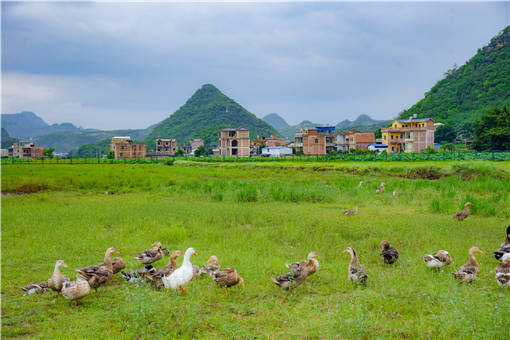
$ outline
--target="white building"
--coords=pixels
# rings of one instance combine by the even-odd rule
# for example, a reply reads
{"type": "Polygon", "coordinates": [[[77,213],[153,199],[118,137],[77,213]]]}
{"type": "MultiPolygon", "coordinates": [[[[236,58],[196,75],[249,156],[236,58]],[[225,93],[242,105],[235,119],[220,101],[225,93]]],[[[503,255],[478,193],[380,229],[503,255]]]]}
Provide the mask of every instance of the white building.
{"type": "Polygon", "coordinates": [[[374,151],[378,151],[378,153],[383,153],[381,152],[386,151],[388,150],[388,146],[387,144],[383,144],[375,143],[376,144],[371,144],[368,146],[368,150],[374,151]]]}
{"type": "Polygon", "coordinates": [[[264,147],[266,148],[262,148],[262,156],[276,157],[280,157],[292,155],[292,148],[286,147],[264,147]]]}

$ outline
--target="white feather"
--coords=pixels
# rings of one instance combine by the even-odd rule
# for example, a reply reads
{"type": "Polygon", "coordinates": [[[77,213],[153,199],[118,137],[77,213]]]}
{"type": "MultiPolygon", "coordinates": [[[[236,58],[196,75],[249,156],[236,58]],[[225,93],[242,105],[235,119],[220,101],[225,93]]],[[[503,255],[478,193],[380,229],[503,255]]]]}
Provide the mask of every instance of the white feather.
{"type": "Polygon", "coordinates": [[[189,282],[193,277],[193,267],[190,261],[190,257],[196,252],[193,248],[188,248],[185,253],[182,266],[177,269],[168,276],[164,276],[162,279],[165,288],[177,289],[180,286],[182,286],[189,282]]]}

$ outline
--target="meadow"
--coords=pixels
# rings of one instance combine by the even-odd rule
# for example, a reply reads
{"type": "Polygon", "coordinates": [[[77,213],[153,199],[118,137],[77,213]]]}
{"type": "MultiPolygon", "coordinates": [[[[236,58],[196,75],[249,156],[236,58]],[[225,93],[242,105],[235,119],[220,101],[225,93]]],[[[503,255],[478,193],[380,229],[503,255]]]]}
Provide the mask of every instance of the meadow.
{"type": "MultiPolygon", "coordinates": [[[[510,162],[477,161],[379,162],[280,162],[214,163],[180,160],[168,164],[2,164],[2,256],[1,260],[2,336],[26,338],[334,338],[510,338],[510,291],[499,288],[493,276],[497,262],[491,254],[504,241],[506,228],[510,223],[510,162]],[[216,255],[223,267],[234,266],[245,281],[246,287],[234,287],[226,294],[207,277],[197,278],[187,285],[188,296],[155,290],[146,284],[129,284],[119,277],[81,300],[77,308],[53,292],[23,297],[20,287],[30,282],[45,280],[51,275],[56,260],[63,259],[69,267],[62,272],[74,278],[74,269],[101,262],[107,247],[119,248],[129,270],[138,267],[133,256],[150,246],[155,240],[172,250],[194,247],[199,255],[191,260],[201,266],[210,255],[216,255]],[[292,294],[280,290],[270,278],[287,271],[283,263],[304,259],[310,250],[320,253],[320,269],[292,294]],[[468,249],[472,246],[481,247],[479,279],[469,286],[457,283],[450,273],[468,261],[468,249]],[[366,287],[354,287],[347,278],[348,255],[341,252],[348,246],[354,246],[369,275],[366,287]],[[420,256],[446,248],[455,262],[437,273],[424,266],[420,256]],[[385,265],[379,257],[379,244],[384,238],[400,251],[400,258],[394,266],[385,265]],[[468,201],[472,202],[471,216],[461,223],[450,218],[468,201]],[[343,216],[342,210],[360,207],[358,216],[343,216]],[[378,196],[374,192],[382,180],[386,183],[386,193],[378,196]],[[356,189],[361,179],[365,185],[356,189]]],[[[155,266],[167,264],[166,257],[155,266]]]]}

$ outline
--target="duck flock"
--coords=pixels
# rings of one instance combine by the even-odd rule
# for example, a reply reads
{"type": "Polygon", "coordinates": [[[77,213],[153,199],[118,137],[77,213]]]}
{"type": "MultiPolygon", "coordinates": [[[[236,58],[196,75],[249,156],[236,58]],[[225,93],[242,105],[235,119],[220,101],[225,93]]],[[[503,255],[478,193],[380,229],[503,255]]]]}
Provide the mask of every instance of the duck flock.
{"type": "MultiPolygon", "coordinates": [[[[53,274],[47,281],[33,283],[21,288],[27,294],[43,293],[51,289],[67,299],[74,301],[75,307],[78,300],[90,293],[90,287],[96,289],[110,280],[119,271],[128,282],[134,282],[144,280],[150,283],[154,288],[163,288],[175,290],[179,289],[183,295],[187,294],[184,286],[196,277],[208,274],[219,287],[228,288],[238,285],[245,285],[244,280],[233,267],[226,267],[222,271],[217,256],[211,256],[201,268],[191,263],[191,256],[198,255],[193,248],[188,248],[184,254],[179,250],[171,252],[162,246],[161,242],[154,242],[151,248],[137,254],[135,258],[143,267],[133,271],[124,272],[126,265],[125,261],[119,257],[111,258],[111,254],[120,252],[114,248],[107,248],[103,263],[77,269],[76,280],[72,281],[60,272],[60,267],[67,267],[63,260],[57,260],[53,274]],[[155,268],[152,264],[167,255],[170,255],[169,264],[159,269],[155,268]],[[177,257],[183,257],[183,264],[179,267],[176,261],[177,257]]],[[[297,262],[284,264],[290,271],[271,279],[275,284],[283,290],[292,291],[319,269],[318,252],[309,252],[307,259],[297,262]]],[[[510,225],[507,229],[506,240],[494,254],[495,259],[502,262],[495,269],[495,279],[501,287],[510,287],[510,225]]],[[[474,253],[483,253],[478,247],[470,247],[469,252],[469,262],[460,267],[453,275],[460,282],[473,282],[476,278],[479,271],[479,265],[474,253]]],[[[351,260],[348,269],[348,278],[355,284],[366,284],[368,276],[353,247],[348,247],[343,251],[350,254],[351,260]]],[[[429,268],[439,268],[449,265],[453,261],[447,250],[440,250],[433,254],[426,255],[421,258],[429,268]]],[[[391,247],[388,241],[384,240],[380,243],[381,251],[380,256],[384,263],[391,265],[397,261],[399,257],[397,249],[391,247]]],[[[451,217],[461,222],[469,216],[469,207],[472,203],[466,202],[463,210],[451,217]]],[[[356,206],[354,210],[344,210],[343,215],[357,215],[360,207],[356,206]]],[[[375,194],[382,194],[385,190],[385,184],[383,181],[375,194]]],[[[392,197],[397,197],[398,193],[394,191],[392,197]]],[[[364,184],[361,180],[358,189],[364,184]]]]}

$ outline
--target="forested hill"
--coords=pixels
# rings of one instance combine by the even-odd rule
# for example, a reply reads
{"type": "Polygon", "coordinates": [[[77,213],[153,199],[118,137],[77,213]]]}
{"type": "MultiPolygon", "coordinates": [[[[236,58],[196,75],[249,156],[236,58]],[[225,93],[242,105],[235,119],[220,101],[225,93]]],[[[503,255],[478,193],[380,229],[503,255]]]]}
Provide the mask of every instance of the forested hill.
{"type": "Polygon", "coordinates": [[[445,78],[441,80],[426,93],[424,98],[407,110],[403,111],[398,118],[406,118],[416,113],[420,117],[431,117],[438,122],[449,123],[458,129],[465,124],[472,124],[475,120],[479,120],[484,113],[491,107],[499,107],[510,104],[510,26],[507,26],[502,32],[492,39],[488,45],[478,50],[477,54],[461,67],[455,67],[445,73],[445,78]]]}
{"type": "Polygon", "coordinates": [[[218,129],[225,127],[244,127],[249,129],[252,139],[258,135],[265,136],[278,133],[274,128],[248,111],[243,107],[219,91],[214,85],[206,84],[196,91],[188,101],[174,113],[159,124],[146,139],[147,148],[154,148],[156,138],[174,138],[178,140],[179,145],[183,145],[193,139],[198,138],[203,139],[207,147],[212,148],[218,146],[218,129]]]}

